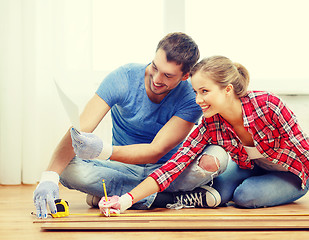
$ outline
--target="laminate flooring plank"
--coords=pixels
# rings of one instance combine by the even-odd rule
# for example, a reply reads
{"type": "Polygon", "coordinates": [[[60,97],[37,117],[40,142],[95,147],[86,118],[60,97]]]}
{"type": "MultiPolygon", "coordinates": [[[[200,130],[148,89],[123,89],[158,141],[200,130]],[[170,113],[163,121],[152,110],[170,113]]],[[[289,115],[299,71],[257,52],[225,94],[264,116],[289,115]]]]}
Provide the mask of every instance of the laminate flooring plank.
{"type": "Polygon", "coordinates": [[[41,227],[42,230],[245,230],[272,229],[276,230],[281,229],[309,229],[309,224],[308,220],[295,221],[291,221],[277,222],[260,220],[250,221],[220,221],[216,220],[192,221],[185,220],[181,221],[154,221],[150,220],[148,221],[143,221],[115,222],[51,222],[43,223],[41,227]]]}
{"type": "Polygon", "coordinates": [[[35,220],[34,223],[41,224],[41,229],[46,230],[106,230],[110,229],[117,230],[149,230],[153,229],[160,230],[199,229],[240,229],[309,229],[309,216],[274,216],[265,215],[258,216],[254,215],[250,216],[249,215],[225,216],[220,215],[218,216],[209,216],[207,217],[197,216],[179,217],[175,216],[159,217],[112,217],[108,218],[104,217],[90,217],[84,216],[69,218],[71,217],[40,220],[35,220]]]}

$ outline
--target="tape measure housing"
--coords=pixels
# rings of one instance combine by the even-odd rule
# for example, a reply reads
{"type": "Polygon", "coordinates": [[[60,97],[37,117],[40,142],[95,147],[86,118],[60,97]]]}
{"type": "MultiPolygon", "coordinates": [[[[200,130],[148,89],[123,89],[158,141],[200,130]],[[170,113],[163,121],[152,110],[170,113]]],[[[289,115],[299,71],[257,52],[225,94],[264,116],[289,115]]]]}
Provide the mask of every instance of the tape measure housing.
{"type": "Polygon", "coordinates": [[[68,202],[62,199],[56,199],[55,202],[57,210],[57,213],[53,214],[51,214],[53,218],[57,218],[69,216],[69,206],[68,202]]]}

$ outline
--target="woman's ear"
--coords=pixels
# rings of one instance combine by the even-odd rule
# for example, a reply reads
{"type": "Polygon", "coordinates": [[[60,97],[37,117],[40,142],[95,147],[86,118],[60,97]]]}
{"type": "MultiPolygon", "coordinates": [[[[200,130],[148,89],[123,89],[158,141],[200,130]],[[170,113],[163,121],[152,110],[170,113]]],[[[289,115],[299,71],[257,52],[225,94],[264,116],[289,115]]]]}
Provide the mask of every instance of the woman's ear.
{"type": "Polygon", "coordinates": [[[232,84],[228,84],[225,89],[227,95],[228,94],[229,95],[233,93],[233,85],[232,84]]]}

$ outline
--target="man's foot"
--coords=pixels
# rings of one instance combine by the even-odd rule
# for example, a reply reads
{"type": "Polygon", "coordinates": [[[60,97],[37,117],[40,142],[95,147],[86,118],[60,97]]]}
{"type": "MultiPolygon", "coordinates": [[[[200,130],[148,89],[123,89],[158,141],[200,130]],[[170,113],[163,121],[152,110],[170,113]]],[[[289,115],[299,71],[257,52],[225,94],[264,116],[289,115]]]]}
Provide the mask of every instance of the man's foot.
{"type": "Polygon", "coordinates": [[[87,194],[86,201],[89,206],[95,208],[99,208],[98,205],[99,202],[101,198],[100,198],[96,196],[90,195],[92,194],[87,194]]]}
{"type": "Polygon", "coordinates": [[[219,193],[213,188],[207,185],[194,189],[193,191],[175,193],[175,203],[173,204],[167,204],[167,208],[173,209],[190,208],[196,207],[197,208],[204,208],[208,207],[213,208],[218,206],[221,202],[221,197],[219,193]]]}

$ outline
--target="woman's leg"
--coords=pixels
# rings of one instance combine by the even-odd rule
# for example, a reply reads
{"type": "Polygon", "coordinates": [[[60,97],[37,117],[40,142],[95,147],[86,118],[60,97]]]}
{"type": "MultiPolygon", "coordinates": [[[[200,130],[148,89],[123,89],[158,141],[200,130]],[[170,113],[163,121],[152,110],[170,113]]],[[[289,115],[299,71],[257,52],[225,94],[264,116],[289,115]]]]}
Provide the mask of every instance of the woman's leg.
{"type": "Polygon", "coordinates": [[[253,176],[243,181],[243,183],[238,186],[234,193],[233,200],[237,206],[248,208],[254,208],[274,206],[284,204],[290,203],[300,198],[306,194],[308,190],[308,184],[305,190],[301,190],[301,179],[293,173],[289,172],[271,171],[267,171],[267,173],[259,176],[253,176]]]}
{"type": "Polygon", "coordinates": [[[230,157],[222,147],[215,145],[210,145],[205,148],[202,154],[191,163],[179,176],[164,192],[158,193],[151,207],[166,207],[167,204],[172,204],[176,203],[186,205],[191,205],[197,207],[208,207],[206,206],[215,207],[220,203],[221,199],[219,193],[214,189],[207,185],[214,180],[217,176],[221,174],[226,170],[230,157]],[[200,160],[202,157],[206,157],[207,161],[209,160],[215,163],[216,170],[211,171],[203,169],[203,167],[208,164],[200,165],[200,160]]]}
{"type": "Polygon", "coordinates": [[[221,197],[221,202],[220,206],[224,206],[224,205],[233,199],[233,195],[236,188],[247,178],[253,175],[255,171],[248,169],[241,169],[234,161],[230,160],[227,167],[226,171],[222,174],[216,178],[214,179],[212,187],[218,191],[221,197]]]}
{"type": "Polygon", "coordinates": [[[221,147],[217,145],[208,145],[204,150],[200,155],[200,156],[195,159],[170,185],[165,191],[168,192],[191,191],[198,187],[205,185],[212,181],[218,176],[225,172],[228,166],[227,166],[230,159],[229,154],[221,147]],[[217,162],[217,171],[209,171],[201,167],[199,163],[201,158],[206,155],[211,157],[210,158],[213,162],[217,162]]]}

